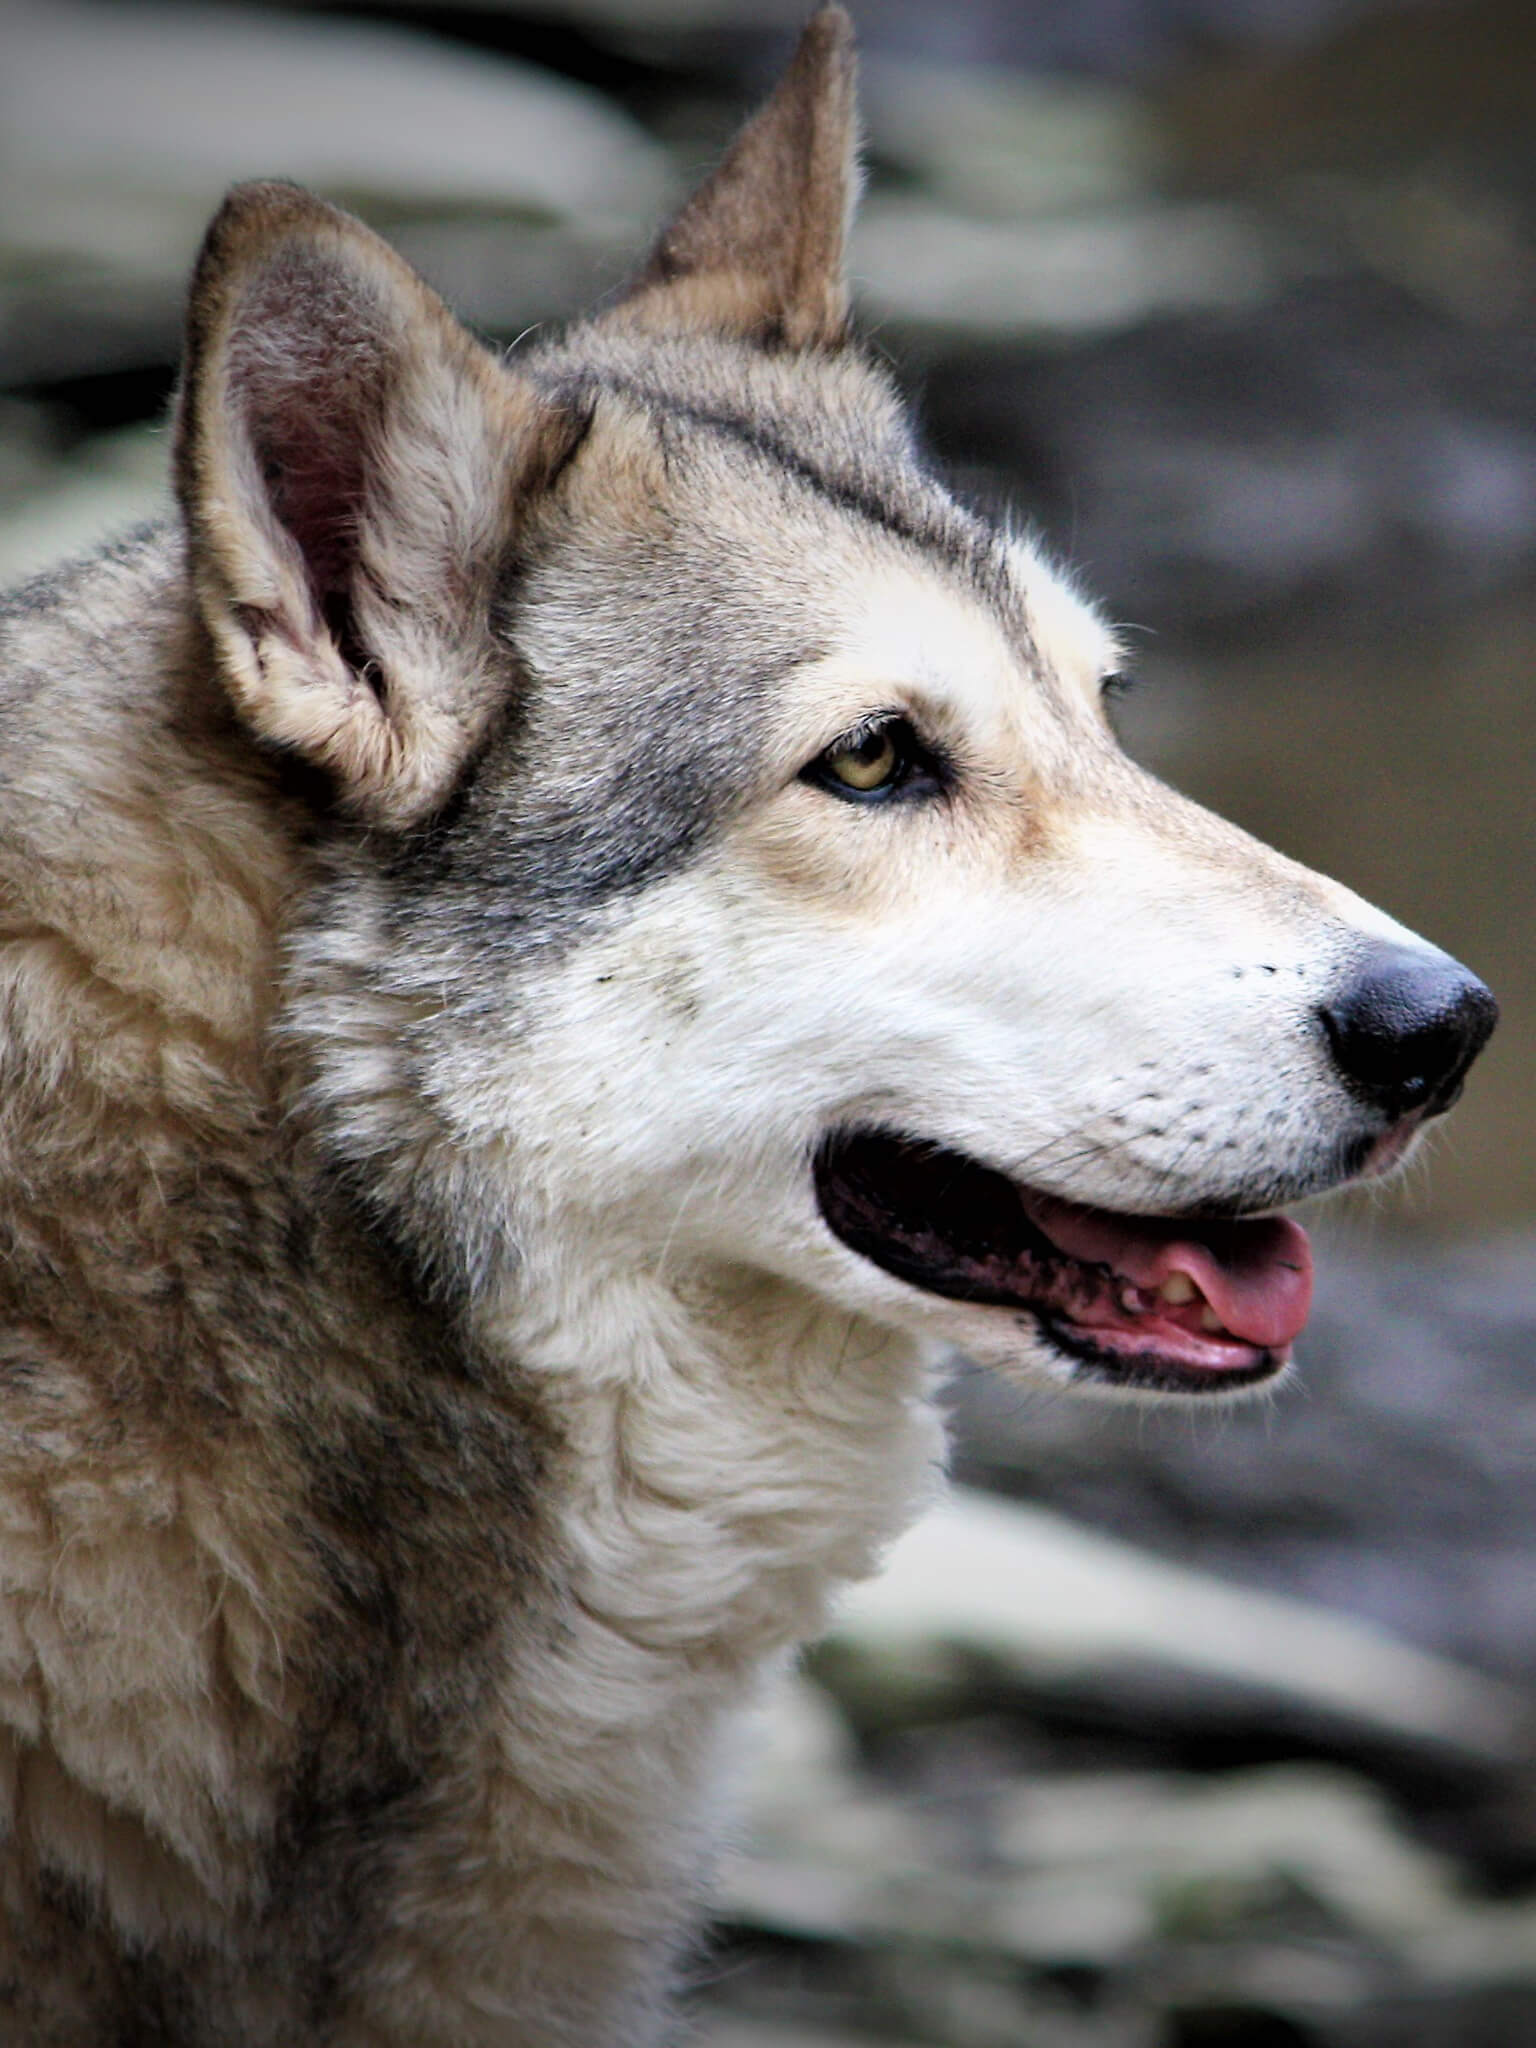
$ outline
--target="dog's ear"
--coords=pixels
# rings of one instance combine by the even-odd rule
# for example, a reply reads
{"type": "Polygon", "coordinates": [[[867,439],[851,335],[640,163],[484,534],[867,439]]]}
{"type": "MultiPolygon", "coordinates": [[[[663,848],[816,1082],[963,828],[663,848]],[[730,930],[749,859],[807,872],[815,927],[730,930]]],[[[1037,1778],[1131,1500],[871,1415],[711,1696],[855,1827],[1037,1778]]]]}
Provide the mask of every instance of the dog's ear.
{"type": "Polygon", "coordinates": [[[464,330],[400,258],[360,223],[293,186],[260,183],[234,189],[209,230],[192,285],[175,463],[197,599],[239,713],[261,739],[320,768],[347,807],[377,824],[411,824],[443,797],[495,708],[496,678],[486,620],[490,591],[521,502],[568,449],[573,424],[548,410],[464,330]]]}
{"type": "Polygon", "coordinates": [[[858,188],[856,82],[852,24],[841,5],[824,5],[809,20],[787,72],[770,98],[745,127],[724,160],[668,226],[619,310],[626,319],[653,329],[713,331],[800,347],[836,345],[846,337],[849,315],[845,241],[858,188]]]}

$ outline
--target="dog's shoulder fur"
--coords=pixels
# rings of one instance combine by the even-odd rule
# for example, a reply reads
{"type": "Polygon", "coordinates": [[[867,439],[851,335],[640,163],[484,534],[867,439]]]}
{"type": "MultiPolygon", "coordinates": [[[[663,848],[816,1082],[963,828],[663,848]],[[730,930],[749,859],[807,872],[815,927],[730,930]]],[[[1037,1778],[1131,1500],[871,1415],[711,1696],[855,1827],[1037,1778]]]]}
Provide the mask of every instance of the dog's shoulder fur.
{"type": "Polygon", "coordinates": [[[0,1149],[0,1527],[0,1632],[9,1853],[5,1977],[19,2039],[113,2040],[131,2019],[150,2039],[292,2039],[333,2004],[390,1893],[388,1875],[496,1677],[500,1634],[537,1579],[534,1499],[552,1436],[541,1407],[424,1307],[372,1232],[337,1200],[294,1107],[294,1075],[270,1039],[287,910],[314,882],[310,813],[210,689],[207,638],[179,595],[180,541],[155,531],[13,599],[5,624],[7,741],[0,902],[4,988],[0,1149]]]}
{"type": "MultiPolygon", "coordinates": [[[[744,1280],[701,1315],[600,1244],[571,1272],[506,1221],[501,1141],[442,1104],[443,1069],[518,1026],[489,989],[511,939],[555,955],[696,834],[724,742],[706,731],[670,799],[604,669],[614,629],[647,630],[669,434],[737,460],[754,440],[856,498],[872,462],[905,464],[901,414],[880,376],[843,347],[842,248],[853,138],[847,23],[825,10],[785,84],[613,314],[505,372],[365,230],[289,187],[247,188],[212,227],[194,286],[176,457],[184,524],[147,531],[15,594],[0,615],[0,1400],[0,2032],[35,2044],[347,2041],[636,2044],[657,2038],[675,1957],[697,1918],[725,1717],[919,1498],[938,1447],[908,1346],[808,1417],[795,1382],[814,1302],[744,1280]],[[600,734],[662,802],[644,838],[602,819],[581,742],[600,734]],[[574,715],[542,687],[555,665],[593,686],[574,715]],[[576,461],[601,412],[608,446],[591,476],[576,461]],[[539,750],[547,768],[514,804],[508,781],[539,750]],[[433,1018],[458,1003],[461,1042],[433,1040],[433,1018]]],[[[760,644],[721,685],[720,622],[698,589],[679,599],[657,690],[756,688],[760,644]]],[[[738,485],[711,513],[727,545],[763,540],[738,485]]]]}

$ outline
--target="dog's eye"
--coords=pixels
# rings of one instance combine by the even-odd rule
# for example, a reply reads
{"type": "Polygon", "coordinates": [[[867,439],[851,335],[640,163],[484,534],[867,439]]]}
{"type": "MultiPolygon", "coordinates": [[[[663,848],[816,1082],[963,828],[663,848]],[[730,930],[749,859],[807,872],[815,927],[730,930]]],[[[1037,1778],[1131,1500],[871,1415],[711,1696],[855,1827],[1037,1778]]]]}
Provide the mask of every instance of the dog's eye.
{"type": "Polygon", "coordinates": [[[867,794],[892,781],[901,764],[901,756],[891,726],[878,726],[837,745],[822,757],[828,773],[837,781],[860,794],[867,794]]]}
{"type": "Polygon", "coordinates": [[[904,718],[887,717],[867,720],[838,739],[806,767],[802,777],[833,794],[855,800],[882,799],[899,791],[938,787],[938,766],[904,718]]]}

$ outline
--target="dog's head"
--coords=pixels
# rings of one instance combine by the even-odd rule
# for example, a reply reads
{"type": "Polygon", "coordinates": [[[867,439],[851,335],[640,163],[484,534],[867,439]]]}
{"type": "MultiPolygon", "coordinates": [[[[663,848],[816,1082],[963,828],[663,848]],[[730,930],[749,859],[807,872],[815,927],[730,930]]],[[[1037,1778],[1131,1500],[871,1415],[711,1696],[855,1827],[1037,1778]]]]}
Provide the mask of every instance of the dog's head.
{"type": "Polygon", "coordinates": [[[351,219],[286,186],[237,190],[212,228],[195,282],[177,458],[197,597],[234,704],[258,741],[315,771],[330,878],[301,916],[289,1020],[308,1042],[323,1138],[401,1241],[451,1289],[554,1285],[563,1247],[580,1241],[583,1283],[707,1285],[710,1273],[763,1274],[853,1311],[1060,1378],[1193,1392],[1233,1390],[1273,1375],[1307,1314],[1307,1241],[1274,1205],[1386,1167],[1454,1097],[1495,1016],[1481,983],[1380,913],[1172,794],[1120,753],[1103,701],[1123,663],[1112,632],[1031,546],[962,510],[921,464],[887,376],[849,341],[843,242],[854,188],[852,70],[847,18],[831,7],[814,17],[786,78],[617,304],[563,338],[503,362],[470,338],[396,256],[351,219]]]}

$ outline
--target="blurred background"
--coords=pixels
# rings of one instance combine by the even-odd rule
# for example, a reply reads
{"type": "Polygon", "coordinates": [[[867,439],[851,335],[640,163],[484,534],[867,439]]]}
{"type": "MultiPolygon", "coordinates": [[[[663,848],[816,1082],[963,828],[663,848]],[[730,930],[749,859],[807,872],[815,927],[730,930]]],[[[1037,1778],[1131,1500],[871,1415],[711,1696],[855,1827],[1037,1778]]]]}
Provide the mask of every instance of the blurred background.
{"type": "MultiPolygon", "coordinates": [[[[1536,2041],[1536,1418],[1527,1383],[1536,1359],[1536,834],[1536,7],[1512,0],[859,0],[870,184],[852,258],[864,325],[913,394],[930,448],[967,494],[1030,520],[1128,628],[1142,685],[1124,709],[1127,743],[1152,767],[1445,944],[1494,985],[1505,1019],[1456,1116],[1405,1181],[1315,1218],[1323,1284],[1297,1381],[1267,1406],[1212,1419],[1033,1400],[961,1371],[955,1390],[959,1504],[917,1532],[769,1714],[694,2011],[705,2048],[1024,2048],[1520,2047],[1536,2041]]],[[[787,56],[800,0],[477,0],[289,8],[0,0],[0,578],[8,581],[159,508],[186,266],[225,183],[286,174],[352,207],[389,235],[479,331],[505,344],[610,292],[787,56]]]]}

